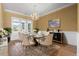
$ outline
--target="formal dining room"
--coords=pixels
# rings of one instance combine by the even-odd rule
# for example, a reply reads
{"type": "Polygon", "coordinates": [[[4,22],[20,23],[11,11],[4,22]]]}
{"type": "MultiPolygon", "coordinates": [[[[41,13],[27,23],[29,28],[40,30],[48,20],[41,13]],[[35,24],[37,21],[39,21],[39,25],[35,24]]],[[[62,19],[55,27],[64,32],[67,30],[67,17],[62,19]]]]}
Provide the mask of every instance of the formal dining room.
{"type": "Polygon", "coordinates": [[[78,4],[74,3],[0,3],[0,56],[76,56],[77,54],[77,37],[76,39],[77,33],[77,10],[78,4]]]}

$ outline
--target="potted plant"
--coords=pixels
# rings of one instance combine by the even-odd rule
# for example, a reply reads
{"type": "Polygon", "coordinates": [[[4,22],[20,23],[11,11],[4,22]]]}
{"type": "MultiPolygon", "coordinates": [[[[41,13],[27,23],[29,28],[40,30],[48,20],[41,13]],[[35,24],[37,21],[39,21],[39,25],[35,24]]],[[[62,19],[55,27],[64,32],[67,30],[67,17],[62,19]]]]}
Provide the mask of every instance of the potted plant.
{"type": "Polygon", "coordinates": [[[6,35],[7,35],[7,31],[6,31],[2,29],[0,29],[0,44],[2,44],[2,37],[6,35]]]}
{"type": "Polygon", "coordinates": [[[10,35],[12,31],[10,27],[7,27],[3,29],[6,30],[8,33],[7,37],[8,35],[8,42],[10,42],[10,35]]]}
{"type": "Polygon", "coordinates": [[[12,31],[10,27],[7,27],[3,29],[5,30],[9,33],[7,34],[11,34],[12,31]]]}

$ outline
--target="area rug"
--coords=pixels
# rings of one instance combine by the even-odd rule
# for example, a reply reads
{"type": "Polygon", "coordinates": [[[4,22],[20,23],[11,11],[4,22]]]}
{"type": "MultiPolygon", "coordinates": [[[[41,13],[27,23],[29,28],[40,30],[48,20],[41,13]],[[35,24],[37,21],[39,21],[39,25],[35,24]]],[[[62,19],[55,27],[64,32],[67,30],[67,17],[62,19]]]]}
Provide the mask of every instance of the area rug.
{"type": "Polygon", "coordinates": [[[57,54],[60,47],[61,46],[56,45],[48,46],[44,46],[40,45],[38,46],[34,46],[26,47],[25,50],[26,50],[25,55],[28,56],[55,56],[57,54]]]}
{"type": "Polygon", "coordinates": [[[22,45],[20,41],[16,40],[17,41],[11,41],[8,46],[9,48],[9,55],[12,56],[56,56],[57,55],[59,50],[60,50],[61,46],[57,44],[53,44],[50,46],[36,45],[38,46],[31,45],[33,46],[26,46],[22,45]]]}

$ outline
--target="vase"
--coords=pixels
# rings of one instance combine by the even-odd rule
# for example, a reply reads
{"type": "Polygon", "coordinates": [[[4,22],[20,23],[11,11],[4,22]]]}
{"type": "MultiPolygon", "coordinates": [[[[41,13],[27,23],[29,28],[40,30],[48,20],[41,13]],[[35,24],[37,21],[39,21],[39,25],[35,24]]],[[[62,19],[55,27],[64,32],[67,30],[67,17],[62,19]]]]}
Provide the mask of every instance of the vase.
{"type": "Polygon", "coordinates": [[[1,39],[2,39],[2,35],[0,35],[0,46],[2,44],[1,39]]]}
{"type": "Polygon", "coordinates": [[[0,35],[0,38],[2,38],[2,35],[0,35]]]}

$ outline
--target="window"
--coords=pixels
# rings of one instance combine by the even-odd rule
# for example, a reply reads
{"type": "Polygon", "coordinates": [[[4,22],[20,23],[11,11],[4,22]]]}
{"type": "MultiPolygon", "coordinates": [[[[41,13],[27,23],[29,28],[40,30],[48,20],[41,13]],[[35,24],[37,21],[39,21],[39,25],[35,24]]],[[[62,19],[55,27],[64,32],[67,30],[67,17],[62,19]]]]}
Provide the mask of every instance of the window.
{"type": "Polygon", "coordinates": [[[25,30],[27,32],[32,32],[32,21],[30,20],[23,21],[26,19],[16,18],[17,17],[12,17],[12,31],[20,31],[25,30]]]}

